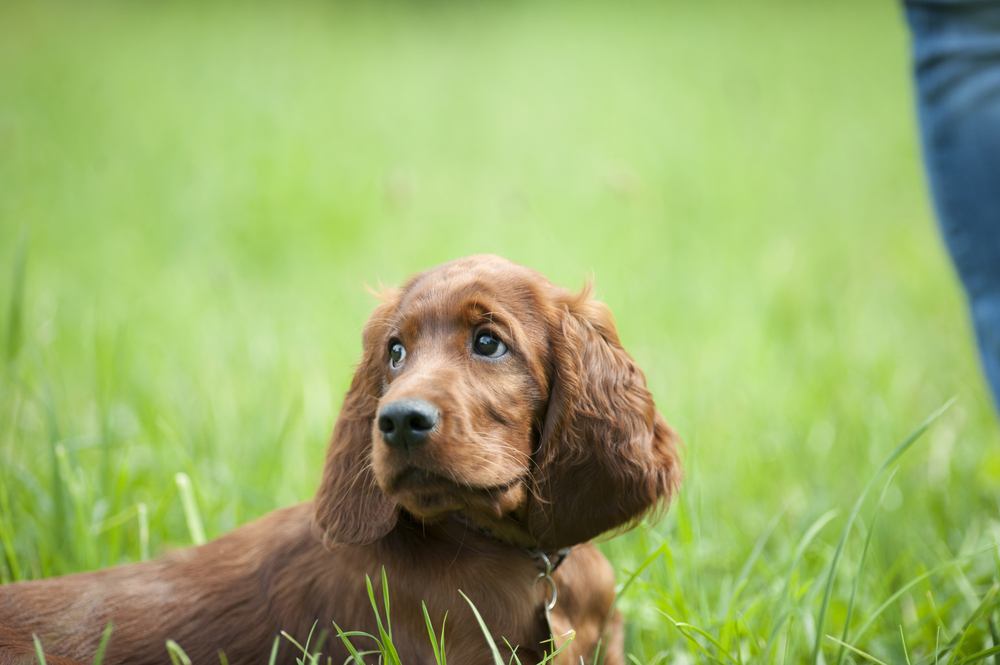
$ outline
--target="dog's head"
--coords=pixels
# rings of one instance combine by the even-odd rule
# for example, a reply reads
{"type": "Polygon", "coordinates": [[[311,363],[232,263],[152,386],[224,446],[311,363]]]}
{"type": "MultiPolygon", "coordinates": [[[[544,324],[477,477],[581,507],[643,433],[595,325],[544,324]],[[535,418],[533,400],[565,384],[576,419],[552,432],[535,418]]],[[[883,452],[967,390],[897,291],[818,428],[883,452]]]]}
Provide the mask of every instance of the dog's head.
{"type": "Polygon", "coordinates": [[[414,277],[401,290],[388,293],[363,330],[363,355],[338,419],[316,500],[315,521],[327,545],[371,543],[394,528],[400,509],[428,523],[458,512],[472,522],[520,544],[553,549],[575,544],[632,522],[673,495],[680,478],[675,435],[656,410],[642,373],[621,346],[608,309],[585,292],[575,295],[553,285],[537,273],[495,256],[476,256],[454,261],[414,277]]]}

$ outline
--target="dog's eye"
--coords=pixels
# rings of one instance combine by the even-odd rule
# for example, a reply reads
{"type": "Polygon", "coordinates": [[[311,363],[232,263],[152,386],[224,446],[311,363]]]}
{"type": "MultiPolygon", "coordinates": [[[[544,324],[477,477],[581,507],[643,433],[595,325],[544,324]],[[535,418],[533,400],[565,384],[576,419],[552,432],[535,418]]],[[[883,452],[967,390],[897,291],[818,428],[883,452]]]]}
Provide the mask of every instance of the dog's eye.
{"type": "Polygon", "coordinates": [[[498,338],[490,332],[483,331],[476,334],[473,346],[474,351],[479,355],[491,358],[498,358],[504,355],[507,351],[506,345],[498,338]]]}
{"type": "Polygon", "coordinates": [[[397,370],[402,364],[406,356],[406,350],[402,343],[394,339],[389,342],[390,367],[397,370]]]}

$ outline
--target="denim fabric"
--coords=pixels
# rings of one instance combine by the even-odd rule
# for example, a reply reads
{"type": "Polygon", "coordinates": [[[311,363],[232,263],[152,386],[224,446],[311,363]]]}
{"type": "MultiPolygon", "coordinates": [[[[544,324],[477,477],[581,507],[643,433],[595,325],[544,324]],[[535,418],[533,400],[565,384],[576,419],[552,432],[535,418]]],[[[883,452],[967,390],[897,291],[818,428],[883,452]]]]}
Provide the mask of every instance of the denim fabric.
{"type": "Polygon", "coordinates": [[[967,294],[985,375],[992,390],[996,406],[1000,411],[1000,0],[907,0],[904,4],[911,31],[918,111],[925,163],[941,231],[967,294]]]}

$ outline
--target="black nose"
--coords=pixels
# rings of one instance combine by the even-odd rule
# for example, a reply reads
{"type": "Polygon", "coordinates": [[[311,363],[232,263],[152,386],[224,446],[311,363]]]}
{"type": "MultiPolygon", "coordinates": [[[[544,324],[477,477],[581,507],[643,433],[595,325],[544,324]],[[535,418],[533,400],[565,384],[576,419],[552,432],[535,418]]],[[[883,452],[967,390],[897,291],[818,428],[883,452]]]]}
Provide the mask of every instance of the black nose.
{"type": "Polygon", "coordinates": [[[378,415],[378,426],[386,443],[394,447],[408,448],[422,443],[439,420],[438,410],[431,404],[425,401],[410,399],[404,399],[391,402],[382,407],[378,415]]]}

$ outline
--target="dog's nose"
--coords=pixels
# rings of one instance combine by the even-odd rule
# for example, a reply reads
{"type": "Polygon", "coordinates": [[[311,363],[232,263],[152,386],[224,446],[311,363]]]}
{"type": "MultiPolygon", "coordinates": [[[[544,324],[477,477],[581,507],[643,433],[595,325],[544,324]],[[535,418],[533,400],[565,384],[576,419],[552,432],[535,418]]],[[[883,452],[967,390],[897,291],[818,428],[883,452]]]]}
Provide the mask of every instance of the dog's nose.
{"type": "Polygon", "coordinates": [[[389,446],[407,448],[423,443],[431,430],[435,427],[439,419],[438,410],[431,404],[423,400],[405,399],[391,402],[382,407],[378,415],[377,421],[384,440],[389,446]]]}

